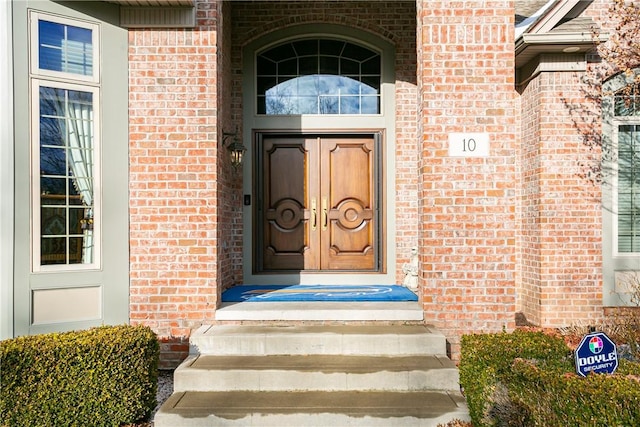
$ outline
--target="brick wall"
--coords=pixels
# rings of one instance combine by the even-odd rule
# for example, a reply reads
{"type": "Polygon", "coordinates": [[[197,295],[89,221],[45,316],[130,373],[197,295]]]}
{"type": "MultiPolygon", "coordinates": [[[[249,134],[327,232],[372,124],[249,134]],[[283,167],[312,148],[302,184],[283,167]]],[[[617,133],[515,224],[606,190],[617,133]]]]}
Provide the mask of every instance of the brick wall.
{"type": "Polygon", "coordinates": [[[396,44],[397,93],[402,105],[398,108],[397,163],[397,229],[401,238],[398,251],[403,258],[398,265],[408,261],[410,247],[417,243],[417,184],[415,178],[417,170],[416,115],[415,3],[411,2],[236,2],[203,1],[197,2],[197,30],[150,29],[130,30],[130,152],[131,322],[151,326],[162,339],[162,364],[167,367],[173,366],[186,355],[191,328],[214,321],[214,311],[222,289],[242,281],[242,241],[241,172],[233,170],[228,164],[226,148],[219,152],[221,133],[242,130],[242,46],[252,39],[279,28],[306,22],[344,24],[375,32],[396,44]]]}
{"type": "MultiPolygon", "coordinates": [[[[600,160],[600,147],[592,147],[585,144],[579,129],[592,128],[597,132],[599,128],[599,112],[595,110],[586,115],[581,109],[592,104],[585,100],[584,72],[557,71],[542,73],[521,87],[522,147],[520,154],[522,166],[522,182],[521,199],[523,215],[522,220],[522,280],[519,287],[518,308],[531,323],[547,327],[557,327],[578,324],[595,324],[603,318],[602,247],[602,222],[601,187],[584,177],[587,168],[600,160]],[[580,111],[570,111],[579,105],[580,111]],[[588,123],[595,119],[595,127],[588,123]]],[[[598,0],[591,4],[583,14],[594,19],[605,32],[608,27],[608,1],[598,0]]]]}
{"type": "Polygon", "coordinates": [[[517,171],[515,166],[517,122],[514,82],[514,6],[512,1],[423,1],[418,2],[418,36],[422,54],[419,58],[422,132],[420,175],[420,248],[421,281],[426,320],[443,329],[449,338],[453,355],[458,355],[460,334],[472,331],[497,331],[514,325],[517,221],[516,214],[517,171]],[[448,156],[448,134],[452,132],[488,132],[490,139],[490,156],[486,158],[454,158],[448,156]]]}
{"type": "Polygon", "coordinates": [[[582,176],[584,160],[593,158],[593,150],[583,144],[582,139],[573,122],[568,105],[585,104],[584,95],[581,89],[582,73],[568,72],[547,72],[540,75],[523,90],[523,162],[524,188],[522,201],[524,206],[523,233],[526,237],[523,248],[523,282],[521,309],[530,322],[547,327],[555,327],[596,320],[602,317],[602,224],[600,189],[582,176]]]}
{"type": "Polygon", "coordinates": [[[173,366],[188,353],[188,335],[192,328],[212,319],[218,296],[219,211],[227,209],[227,199],[219,197],[219,190],[226,185],[219,182],[221,168],[218,159],[218,110],[217,21],[219,14],[219,3],[198,3],[198,31],[179,29],[151,29],[131,30],[129,34],[130,100],[130,296],[131,323],[149,325],[162,339],[163,366],[173,366]]]}
{"type": "MultiPolygon", "coordinates": [[[[389,221],[395,221],[398,257],[396,274],[398,282],[402,283],[404,275],[401,270],[403,264],[409,261],[411,247],[418,244],[418,194],[417,169],[418,155],[417,132],[416,46],[415,1],[370,2],[326,1],[257,1],[253,2],[232,2],[233,48],[233,70],[242,69],[242,49],[244,45],[270,32],[295,25],[310,23],[339,24],[372,32],[394,44],[396,51],[395,73],[396,81],[396,186],[395,191],[396,213],[389,221]]],[[[234,117],[242,118],[242,73],[234,73],[234,117]]],[[[392,242],[395,236],[388,236],[392,242]]]]}
{"type": "MultiPolygon", "coordinates": [[[[230,167],[229,152],[226,148],[220,148],[218,167],[218,203],[217,207],[218,215],[218,233],[220,244],[217,249],[218,273],[218,298],[222,291],[235,284],[242,283],[242,237],[243,233],[242,210],[242,166],[236,169],[230,167]]],[[[233,133],[238,132],[237,137],[242,142],[242,118],[232,114],[234,109],[229,107],[233,99],[233,81],[231,32],[232,28],[230,15],[231,2],[223,2],[218,20],[218,29],[217,36],[219,48],[217,52],[217,87],[218,136],[222,133],[233,133]]],[[[234,139],[232,135],[226,144],[234,139]]]]}
{"type": "MultiPolygon", "coordinates": [[[[131,322],[149,325],[161,336],[167,366],[184,357],[191,328],[211,322],[222,289],[242,281],[242,175],[230,167],[226,150],[218,148],[223,133],[242,129],[242,47],[260,36],[285,27],[307,23],[342,24],[375,33],[396,45],[396,173],[394,222],[396,229],[398,270],[408,259],[411,246],[420,245],[420,289],[426,320],[446,332],[455,358],[458,354],[460,334],[513,328],[516,305],[531,321],[550,327],[600,315],[601,307],[600,247],[601,219],[597,196],[577,178],[576,164],[586,153],[558,94],[579,101],[578,75],[571,73],[546,73],[528,83],[519,96],[514,87],[514,1],[449,1],[427,0],[387,2],[305,1],[222,2],[203,0],[197,2],[198,24],[197,30],[130,30],[130,138],[131,322]],[[457,158],[447,155],[448,134],[455,132],[483,132],[489,134],[491,154],[484,158],[457,158]]],[[[604,0],[588,12],[602,18],[604,0]]],[[[396,272],[399,283],[403,272],[396,272]]]]}
{"type": "Polygon", "coordinates": [[[522,230],[520,242],[520,265],[521,279],[518,285],[518,310],[522,312],[528,321],[539,326],[541,320],[540,313],[541,284],[540,270],[542,261],[541,256],[540,223],[539,212],[541,208],[539,200],[541,196],[539,142],[541,138],[540,124],[541,120],[541,86],[539,78],[535,78],[526,85],[521,96],[521,138],[522,142],[519,154],[521,181],[520,195],[522,230]]]}

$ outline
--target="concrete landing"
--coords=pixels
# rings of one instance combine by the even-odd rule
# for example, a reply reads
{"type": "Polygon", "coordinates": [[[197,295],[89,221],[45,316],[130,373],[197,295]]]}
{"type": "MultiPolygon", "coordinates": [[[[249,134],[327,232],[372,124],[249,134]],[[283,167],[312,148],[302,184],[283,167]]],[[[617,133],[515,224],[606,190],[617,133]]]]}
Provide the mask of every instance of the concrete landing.
{"type": "Polygon", "coordinates": [[[223,303],[221,307],[216,310],[216,320],[223,321],[423,321],[423,310],[419,302],[411,302],[403,301],[401,302],[253,302],[223,303]]]}
{"type": "Polygon", "coordinates": [[[446,339],[442,333],[430,326],[418,325],[330,325],[268,326],[226,325],[204,326],[194,331],[190,338],[191,354],[226,355],[278,355],[313,354],[399,356],[422,355],[440,355],[446,357],[446,339]]]}

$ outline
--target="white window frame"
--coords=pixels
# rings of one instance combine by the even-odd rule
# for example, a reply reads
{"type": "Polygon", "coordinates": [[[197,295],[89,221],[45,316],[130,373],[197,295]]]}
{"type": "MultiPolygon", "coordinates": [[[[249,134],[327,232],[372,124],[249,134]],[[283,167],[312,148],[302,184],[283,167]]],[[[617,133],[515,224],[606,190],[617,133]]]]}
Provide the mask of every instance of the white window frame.
{"type": "Polygon", "coordinates": [[[32,181],[31,185],[32,207],[32,249],[33,271],[57,271],[99,269],[101,264],[101,216],[102,210],[101,205],[101,164],[100,133],[96,130],[100,129],[100,103],[98,102],[99,88],[67,83],[36,79],[32,79],[32,123],[31,134],[32,146],[31,153],[32,181]],[[94,190],[93,197],[93,259],[91,263],[41,265],[41,204],[40,169],[40,148],[39,91],[40,87],[50,87],[67,90],[79,91],[92,93],[94,102],[93,107],[93,124],[95,129],[93,143],[94,160],[93,171],[93,186],[94,190]]]}
{"type": "Polygon", "coordinates": [[[356,114],[274,114],[258,114],[258,98],[256,89],[254,89],[252,106],[255,116],[266,119],[282,117],[286,118],[291,117],[307,117],[324,119],[329,118],[362,118],[371,117],[375,118],[384,116],[385,97],[385,56],[383,50],[363,40],[343,35],[338,35],[327,33],[312,33],[297,35],[276,40],[263,46],[259,49],[253,52],[253,87],[257,88],[258,66],[258,56],[264,52],[269,50],[277,46],[302,40],[333,39],[333,40],[347,42],[365,48],[377,53],[380,57],[381,70],[380,71],[380,87],[378,95],[379,105],[380,110],[378,113],[356,114]]]}
{"type": "Polygon", "coordinates": [[[613,245],[612,248],[614,257],[629,258],[637,258],[640,254],[640,252],[621,252],[618,250],[619,246],[618,220],[619,220],[618,196],[619,156],[618,146],[619,136],[619,130],[620,126],[629,125],[633,125],[640,126],[640,117],[636,116],[632,116],[626,117],[622,116],[618,116],[612,121],[613,131],[612,147],[614,156],[612,164],[612,204],[613,208],[612,217],[613,221],[612,228],[613,245]]]}
{"type": "Polygon", "coordinates": [[[32,75],[36,75],[69,81],[80,81],[98,84],[100,80],[99,68],[100,70],[99,53],[100,49],[99,28],[98,24],[81,21],[44,13],[33,11],[30,14],[30,71],[32,75]],[[87,29],[92,31],[92,75],[87,75],[43,69],[39,68],[39,28],[38,24],[40,20],[87,29]]]}
{"type": "Polygon", "coordinates": [[[31,263],[33,272],[51,272],[97,270],[101,269],[102,263],[101,253],[102,235],[101,228],[102,216],[101,152],[100,65],[99,24],[31,11],[30,16],[30,97],[31,181],[30,185],[31,197],[31,263]],[[93,93],[93,154],[94,158],[93,173],[93,258],[91,263],[41,265],[41,234],[40,143],[40,87],[47,87],[93,93]],[[88,76],[72,73],[39,69],[38,32],[38,21],[42,20],[88,29],[92,31],[93,54],[92,75],[88,76]]]}

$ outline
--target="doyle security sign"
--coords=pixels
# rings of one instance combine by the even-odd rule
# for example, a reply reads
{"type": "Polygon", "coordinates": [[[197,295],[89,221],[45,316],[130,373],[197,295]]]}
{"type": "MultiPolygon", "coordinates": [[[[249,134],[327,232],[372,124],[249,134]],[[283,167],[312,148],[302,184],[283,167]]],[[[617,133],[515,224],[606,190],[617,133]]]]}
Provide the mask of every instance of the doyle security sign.
{"type": "Polygon", "coordinates": [[[612,373],[618,368],[618,357],[615,343],[605,334],[601,332],[586,334],[579,344],[575,352],[575,364],[577,373],[582,376],[586,376],[589,372],[600,373],[612,373]]]}

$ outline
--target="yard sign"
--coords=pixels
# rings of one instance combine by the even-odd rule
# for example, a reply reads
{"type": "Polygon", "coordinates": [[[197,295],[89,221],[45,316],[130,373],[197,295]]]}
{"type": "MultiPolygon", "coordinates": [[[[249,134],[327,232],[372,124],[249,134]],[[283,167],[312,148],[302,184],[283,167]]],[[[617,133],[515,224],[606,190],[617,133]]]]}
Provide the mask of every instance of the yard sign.
{"type": "Polygon", "coordinates": [[[577,373],[584,377],[590,372],[599,373],[607,373],[611,374],[618,368],[618,360],[616,346],[614,342],[605,334],[601,332],[586,334],[579,344],[575,352],[575,364],[577,373]]]}

